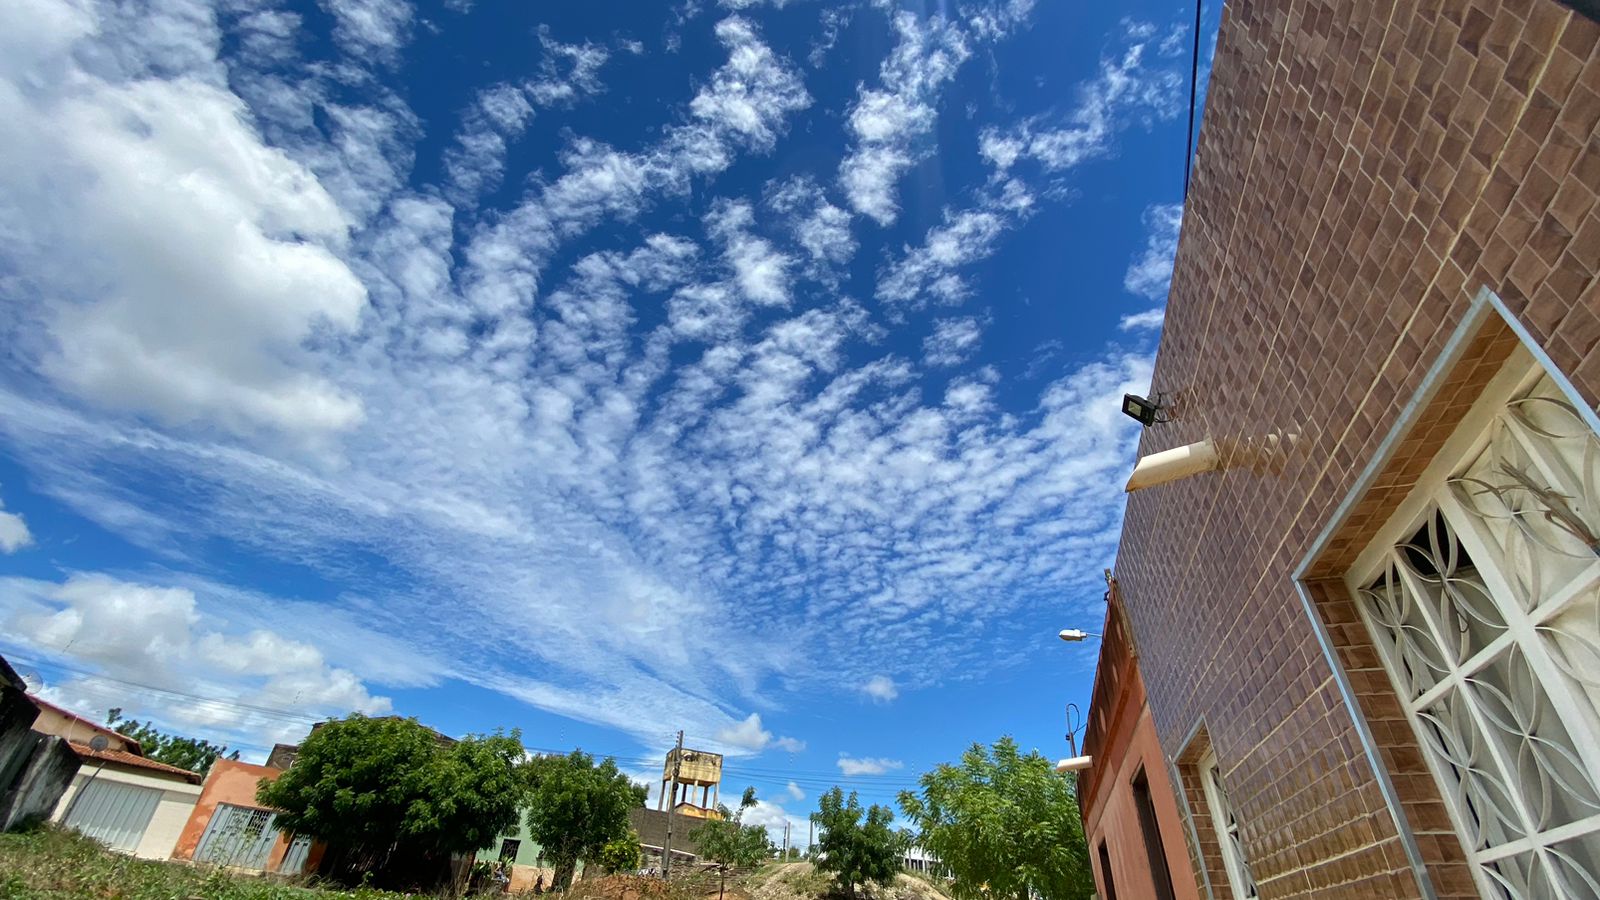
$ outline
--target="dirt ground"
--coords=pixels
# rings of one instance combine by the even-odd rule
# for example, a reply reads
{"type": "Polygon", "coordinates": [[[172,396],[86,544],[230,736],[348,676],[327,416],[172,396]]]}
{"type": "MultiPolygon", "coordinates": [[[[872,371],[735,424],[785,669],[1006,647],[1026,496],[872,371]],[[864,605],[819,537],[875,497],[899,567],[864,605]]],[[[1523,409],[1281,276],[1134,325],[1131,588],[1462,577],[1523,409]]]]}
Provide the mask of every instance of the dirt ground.
{"type": "MultiPolygon", "coordinates": [[[[808,862],[782,863],[763,869],[745,880],[751,900],[819,900],[835,895],[831,875],[818,871],[808,862]]],[[[857,900],[951,900],[930,882],[901,873],[893,886],[861,885],[857,887],[857,900]]]]}

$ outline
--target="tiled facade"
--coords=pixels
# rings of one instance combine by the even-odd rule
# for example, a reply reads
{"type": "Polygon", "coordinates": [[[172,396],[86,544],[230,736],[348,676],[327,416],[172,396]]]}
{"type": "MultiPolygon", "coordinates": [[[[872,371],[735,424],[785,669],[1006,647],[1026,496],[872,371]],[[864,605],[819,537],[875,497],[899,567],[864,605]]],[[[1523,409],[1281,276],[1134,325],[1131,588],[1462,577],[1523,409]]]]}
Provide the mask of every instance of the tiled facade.
{"type": "MultiPolygon", "coordinates": [[[[1228,444],[1293,434],[1293,449],[1258,465],[1194,477],[1131,495],[1117,571],[1163,751],[1174,763],[1191,810],[1204,808],[1194,764],[1214,751],[1241,823],[1240,836],[1262,897],[1420,896],[1422,879],[1441,897],[1478,895],[1440,798],[1347,595],[1337,580],[1520,339],[1493,312],[1470,334],[1460,328],[1486,287],[1592,407],[1600,396],[1600,133],[1600,25],[1556,2],[1233,2],[1227,4],[1153,386],[1173,405],[1177,420],[1146,430],[1141,455],[1209,438],[1228,444]],[[1345,678],[1380,759],[1374,767],[1339,679],[1345,678]],[[1325,628],[1339,668],[1328,664],[1308,607],[1325,628]],[[1410,855],[1390,806],[1399,805],[1416,847],[1410,855]],[[1456,364],[1440,364],[1452,336],[1464,337],[1456,364]]],[[[1209,824],[1197,814],[1188,839],[1203,896],[1228,897],[1209,824]]]]}

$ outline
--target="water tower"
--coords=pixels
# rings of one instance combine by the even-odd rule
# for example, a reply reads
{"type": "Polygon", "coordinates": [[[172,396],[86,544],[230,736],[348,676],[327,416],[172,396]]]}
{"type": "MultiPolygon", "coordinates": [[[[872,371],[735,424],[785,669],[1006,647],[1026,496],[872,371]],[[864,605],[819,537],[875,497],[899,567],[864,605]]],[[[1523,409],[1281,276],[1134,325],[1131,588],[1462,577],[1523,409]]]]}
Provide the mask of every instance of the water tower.
{"type": "Polygon", "coordinates": [[[685,748],[675,749],[668,752],[663,770],[662,789],[659,794],[658,809],[664,808],[669,801],[675,813],[701,818],[721,818],[718,811],[719,789],[722,773],[723,757],[719,754],[685,748]],[[694,791],[697,787],[700,791],[697,804],[694,791]]]}

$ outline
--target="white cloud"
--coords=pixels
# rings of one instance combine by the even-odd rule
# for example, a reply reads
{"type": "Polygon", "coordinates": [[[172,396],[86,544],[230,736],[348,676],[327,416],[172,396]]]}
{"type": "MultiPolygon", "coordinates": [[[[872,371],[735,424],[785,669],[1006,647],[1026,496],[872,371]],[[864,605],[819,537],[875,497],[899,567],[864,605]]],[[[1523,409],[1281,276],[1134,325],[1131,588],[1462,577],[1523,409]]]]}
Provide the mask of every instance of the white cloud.
{"type": "Polygon", "coordinates": [[[871,757],[853,758],[847,755],[841,754],[837,761],[837,766],[843,776],[880,775],[903,768],[903,761],[879,757],[871,757]]]}
{"type": "Polygon", "coordinates": [[[893,679],[884,675],[874,675],[861,686],[861,690],[876,702],[885,703],[895,700],[899,695],[899,691],[893,679]]]}
{"type": "Polygon", "coordinates": [[[1123,331],[1132,331],[1156,329],[1161,328],[1164,322],[1165,308],[1162,307],[1139,313],[1126,315],[1119,320],[1119,329],[1123,331]]]}
{"type": "Polygon", "coordinates": [[[331,11],[335,19],[334,38],[346,52],[357,58],[374,57],[381,61],[392,62],[399,50],[409,41],[414,9],[407,0],[322,0],[324,6],[331,11]]]}
{"type": "Polygon", "coordinates": [[[631,219],[659,196],[684,194],[696,178],[717,174],[730,166],[737,150],[770,151],[788,116],[812,103],[796,70],[761,41],[753,25],[736,15],[719,22],[715,31],[730,57],[696,93],[689,106],[693,121],[668,128],[660,142],[638,153],[626,153],[589,139],[575,139],[561,160],[567,171],[551,183],[538,185],[522,203],[475,237],[466,248],[468,297],[481,310],[497,316],[530,302],[543,267],[562,242],[584,233],[606,218],[631,219]]]}
{"type": "Polygon", "coordinates": [[[919,145],[932,130],[937,115],[934,105],[943,87],[972,52],[960,27],[937,15],[925,22],[909,11],[901,11],[892,18],[898,43],[881,67],[879,88],[862,87],[847,122],[853,145],[839,166],[839,182],[852,208],[884,226],[894,222],[899,209],[894,190],[899,179],[929,150],[919,145]]]}
{"type": "MultiPolygon", "coordinates": [[[[538,35],[546,56],[541,63],[540,76],[527,84],[528,94],[537,105],[546,106],[570,103],[578,99],[601,93],[604,89],[598,78],[598,71],[609,59],[610,53],[605,47],[587,42],[580,44],[566,44],[555,40],[551,37],[548,27],[542,26],[538,35]],[[562,73],[557,60],[565,61],[567,71],[562,73]]],[[[642,52],[642,47],[632,52],[642,52]]]]}
{"type": "Polygon", "coordinates": [[[1128,292],[1159,301],[1165,300],[1169,290],[1183,215],[1182,203],[1169,204],[1156,204],[1147,208],[1142,216],[1147,232],[1147,241],[1143,254],[1130,263],[1124,279],[1124,287],[1128,292]]]}
{"type": "Polygon", "coordinates": [[[19,514],[5,511],[3,502],[0,502],[0,552],[9,554],[33,544],[33,537],[23,517],[19,514]]]}
{"type": "Polygon", "coordinates": [[[715,741],[725,747],[751,752],[759,752],[771,747],[791,752],[804,751],[805,743],[791,737],[779,737],[775,739],[771,732],[763,728],[761,719],[758,713],[751,713],[747,718],[723,728],[715,733],[715,741]]]}
{"type": "Polygon", "coordinates": [[[790,300],[789,271],[795,260],[778,250],[768,241],[750,231],[754,223],[754,212],[749,204],[723,202],[716,204],[707,220],[708,231],[725,244],[724,258],[733,272],[734,282],[747,301],[764,306],[785,306],[790,300]]]}
{"type": "Polygon", "coordinates": [[[174,425],[208,417],[241,432],[261,427],[310,433],[347,428],[360,419],[360,402],[308,368],[301,346],[321,331],[354,330],[366,302],[364,287],[338,255],[348,240],[349,221],[311,171],[261,140],[240,97],[198,78],[122,80],[81,70],[71,53],[98,27],[91,11],[35,0],[34,9],[0,13],[0,53],[14,60],[0,71],[0,139],[8,148],[8,164],[0,174],[0,232],[16,237],[0,247],[0,265],[29,275],[15,283],[47,308],[53,346],[43,352],[42,367],[59,385],[98,405],[147,413],[174,425]]]}
{"type": "Polygon", "coordinates": [[[793,781],[789,781],[786,787],[785,791],[788,796],[795,801],[803,801],[806,796],[805,792],[793,781]]]}
{"type": "Polygon", "coordinates": [[[262,627],[243,633],[215,630],[214,605],[203,606],[188,587],[137,583],[98,573],[78,573],[57,584],[19,579],[0,579],[0,620],[8,637],[1,642],[37,660],[70,660],[74,667],[91,666],[93,671],[76,669],[52,689],[90,715],[108,706],[121,706],[131,715],[152,716],[180,728],[202,727],[239,745],[266,747],[281,733],[300,731],[318,717],[358,712],[378,715],[393,708],[389,698],[371,694],[357,673],[329,664],[317,647],[262,627]]]}
{"type": "Polygon", "coordinates": [[[1044,117],[1034,117],[1008,129],[987,129],[980,135],[980,153],[1002,174],[1024,159],[1034,160],[1048,172],[1061,172],[1110,153],[1115,131],[1130,124],[1174,118],[1181,110],[1183,79],[1175,68],[1151,69],[1146,58],[1151,42],[1157,40],[1156,29],[1141,23],[1130,23],[1124,37],[1127,42],[1118,56],[1102,58],[1096,78],[1080,89],[1077,103],[1062,125],[1049,125],[1044,117]]]}

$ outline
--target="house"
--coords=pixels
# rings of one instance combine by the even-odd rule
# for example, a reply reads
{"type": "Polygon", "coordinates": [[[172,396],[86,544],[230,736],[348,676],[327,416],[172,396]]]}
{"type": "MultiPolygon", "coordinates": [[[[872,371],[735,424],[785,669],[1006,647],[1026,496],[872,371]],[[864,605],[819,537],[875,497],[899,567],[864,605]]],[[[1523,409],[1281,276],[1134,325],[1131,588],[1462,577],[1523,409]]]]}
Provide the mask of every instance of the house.
{"type": "MultiPolygon", "coordinates": [[[[504,862],[508,865],[510,880],[507,890],[512,893],[532,892],[540,884],[547,889],[553,884],[555,872],[552,861],[544,856],[543,849],[528,833],[525,821],[520,817],[514,831],[497,839],[496,843],[476,853],[476,861],[491,863],[504,862]]],[[[576,877],[581,877],[584,865],[579,861],[576,877]]]]}
{"type": "Polygon", "coordinates": [[[37,697],[31,698],[38,711],[32,730],[65,739],[80,761],[78,772],[54,808],[51,820],[95,838],[111,849],[149,859],[168,859],[201,791],[200,774],[145,758],[138,742],[89,719],[37,697]],[[98,737],[106,743],[103,749],[92,748],[98,737]]]}
{"type": "Polygon", "coordinates": [[[171,855],[175,859],[247,870],[294,875],[315,871],[324,847],[304,837],[295,837],[281,830],[276,823],[278,813],[256,800],[258,784],[281,777],[284,769],[220,759],[214,763],[171,855]]]}
{"type": "MultiPolygon", "coordinates": [[[[1593,464],[1600,458],[1600,50],[1594,4],[1539,0],[1355,4],[1334,0],[1226,5],[1150,393],[1166,412],[1145,426],[1138,451],[1148,477],[1130,486],[1115,574],[1164,766],[1168,769],[1199,894],[1214,897],[1593,897],[1600,893],[1600,563],[1600,494],[1593,464]]],[[[1106,747],[1092,765],[1120,772],[1118,752],[1106,747]]]]}
{"type": "Polygon", "coordinates": [[[1100,897],[1145,897],[1157,900],[1200,900],[1187,849],[1183,820],[1140,675],[1138,654],[1124,620],[1115,580],[1108,579],[1107,613],[1084,733],[1084,753],[1092,763],[1078,775],[1077,791],[1092,868],[1100,897]]]}

